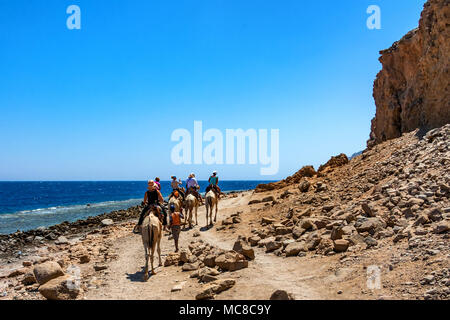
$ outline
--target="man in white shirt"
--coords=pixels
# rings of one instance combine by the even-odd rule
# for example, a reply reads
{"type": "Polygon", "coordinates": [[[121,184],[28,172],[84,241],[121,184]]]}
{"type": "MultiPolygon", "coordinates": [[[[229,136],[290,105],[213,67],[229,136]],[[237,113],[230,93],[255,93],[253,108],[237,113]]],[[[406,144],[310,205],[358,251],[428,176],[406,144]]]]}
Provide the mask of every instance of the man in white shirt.
{"type": "Polygon", "coordinates": [[[195,196],[196,196],[200,203],[203,204],[203,200],[201,196],[198,192],[198,190],[200,187],[195,177],[195,173],[191,173],[188,178],[186,182],[186,189],[187,194],[191,193],[195,196]]]}

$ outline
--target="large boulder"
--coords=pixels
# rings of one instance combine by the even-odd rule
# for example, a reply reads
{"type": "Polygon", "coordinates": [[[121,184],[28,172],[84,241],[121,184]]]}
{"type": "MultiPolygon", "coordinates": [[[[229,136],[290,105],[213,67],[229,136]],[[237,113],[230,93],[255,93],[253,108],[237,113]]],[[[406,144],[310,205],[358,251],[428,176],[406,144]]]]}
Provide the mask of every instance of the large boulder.
{"type": "Polygon", "coordinates": [[[289,244],[285,247],[286,257],[295,256],[296,256],[301,252],[307,252],[308,250],[308,249],[304,243],[298,242],[294,242],[289,244]]]}
{"type": "Polygon", "coordinates": [[[230,271],[234,271],[248,267],[248,262],[245,257],[241,254],[234,251],[229,251],[225,253],[218,256],[215,260],[215,264],[221,268],[223,270],[230,271]]]}
{"type": "Polygon", "coordinates": [[[36,265],[34,268],[33,272],[36,280],[40,285],[42,285],[51,280],[64,275],[64,273],[59,264],[53,261],[49,261],[44,263],[36,265]]]}
{"type": "Polygon", "coordinates": [[[343,252],[347,251],[348,248],[350,244],[351,243],[347,240],[344,239],[334,240],[334,251],[340,253],[338,252],[343,252]]]}
{"type": "Polygon", "coordinates": [[[239,239],[234,243],[233,250],[243,255],[250,260],[254,260],[255,259],[255,255],[254,251],[244,240],[240,239],[239,239]]]}
{"type": "Polygon", "coordinates": [[[69,275],[64,275],[66,276],[61,276],[53,279],[47,282],[39,287],[39,291],[46,299],[51,300],[67,300],[76,299],[80,292],[79,286],[76,282],[73,277],[69,275]]]}

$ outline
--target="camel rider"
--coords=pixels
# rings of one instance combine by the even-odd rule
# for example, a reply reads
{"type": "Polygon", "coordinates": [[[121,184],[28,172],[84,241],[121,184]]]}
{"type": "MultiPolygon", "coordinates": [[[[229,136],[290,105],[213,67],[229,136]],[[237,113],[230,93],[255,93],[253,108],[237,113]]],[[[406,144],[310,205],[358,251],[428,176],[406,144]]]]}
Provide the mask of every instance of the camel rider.
{"type": "Polygon", "coordinates": [[[164,208],[159,205],[165,202],[159,190],[158,189],[157,184],[152,180],[148,180],[148,189],[145,194],[143,203],[144,207],[140,214],[139,220],[133,231],[136,233],[140,232],[140,227],[145,217],[147,212],[152,209],[153,205],[157,207],[157,211],[161,218],[161,209],[163,209],[163,224],[166,228],[167,223],[166,218],[166,214],[164,208]]]}
{"type": "Polygon", "coordinates": [[[175,190],[176,191],[182,196],[183,200],[185,199],[185,195],[180,186],[182,185],[181,179],[177,180],[176,176],[172,176],[171,186],[173,190],[170,196],[169,195],[169,199],[176,194],[175,190]]]}
{"type": "Polygon", "coordinates": [[[155,181],[155,183],[157,186],[159,191],[161,191],[161,189],[160,178],[158,177],[156,177],[154,183],[155,181]]]}
{"type": "Polygon", "coordinates": [[[208,181],[209,183],[209,187],[206,192],[207,192],[212,189],[216,194],[219,199],[220,197],[221,191],[218,185],[219,179],[217,175],[217,171],[213,171],[212,175],[210,176],[208,181]]]}
{"type": "Polygon", "coordinates": [[[186,182],[186,186],[187,194],[191,193],[192,194],[198,199],[201,204],[203,204],[203,200],[201,196],[198,192],[198,190],[200,187],[195,177],[195,173],[191,173],[188,178],[186,182]]]}
{"type": "Polygon", "coordinates": [[[170,210],[169,218],[170,220],[169,227],[171,228],[172,234],[175,244],[175,252],[178,252],[178,241],[181,230],[181,219],[184,218],[182,212],[175,212],[175,205],[171,203],[170,210]]]}

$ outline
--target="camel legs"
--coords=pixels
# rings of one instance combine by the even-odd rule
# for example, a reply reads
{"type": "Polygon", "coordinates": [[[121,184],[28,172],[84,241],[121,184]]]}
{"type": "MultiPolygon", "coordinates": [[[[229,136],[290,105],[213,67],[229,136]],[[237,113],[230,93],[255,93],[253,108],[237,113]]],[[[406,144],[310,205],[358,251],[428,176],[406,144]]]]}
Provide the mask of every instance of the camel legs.
{"type": "Polygon", "coordinates": [[[198,206],[196,206],[195,209],[195,215],[196,221],[196,225],[198,225],[198,206]]]}
{"type": "Polygon", "coordinates": [[[215,215],[214,222],[218,221],[217,220],[218,205],[218,203],[216,203],[215,210],[215,215]]]}
{"type": "Polygon", "coordinates": [[[209,218],[210,222],[209,225],[212,225],[213,224],[212,219],[212,214],[213,216],[212,210],[213,212],[213,206],[212,206],[208,209],[210,209],[209,212],[209,218]]]}
{"type": "Polygon", "coordinates": [[[213,213],[212,210],[213,212],[213,207],[211,207],[210,210],[210,225],[213,225],[213,213]]]}
{"type": "Polygon", "coordinates": [[[154,256],[154,252],[155,248],[156,247],[151,248],[150,258],[151,266],[151,274],[154,275],[156,274],[154,270],[153,260],[154,256]]]}
{"type": "Polygon", "coordinates": [[[145,266],[143,278],[144,281],[147,281],[149,277],[148,274],[148,264],[149,256],[148,251],[149,251],[147,247],[147,246],[144,245],[145,257],[145,266]]]}
{"type": "Polygon", "coordinates": [[[185,209],[184,224],[185,226],[189,220],[189,209],[186,205],[185,209]]]}
{"type": "Polygon", "coordinates": [[[192,213],[192,208],[189,208],[189,213],[188,211],[189,219],[189,228],[192,228],[192,219],[193,217],[192,218],[193,211],[192,213]]]}
{"type": "Polygon", "coordinates": [[[160,242],[161,238],[159,238],[157,244],[157,248],[159,259],[159,266],[162,266],[161,253],[160,242]]]}

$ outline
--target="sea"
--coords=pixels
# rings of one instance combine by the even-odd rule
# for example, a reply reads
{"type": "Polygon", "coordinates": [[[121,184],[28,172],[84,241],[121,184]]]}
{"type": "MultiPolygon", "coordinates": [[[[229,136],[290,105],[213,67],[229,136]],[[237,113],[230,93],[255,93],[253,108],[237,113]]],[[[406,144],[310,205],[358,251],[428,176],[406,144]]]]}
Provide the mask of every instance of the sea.
{"type": "MultiPolygon", "coordinates": [[[[71,222],[81,219],[131,207],[140,204],[147,188],[147,181],[88,181],[80,182],[74,181],[54,182],[46,181],[36,182],[0,182],[0,234],[9,234],[18,231],[25,231],[41,227],[46,227],[66,221],[71,222]]],[[[220,181],[221,190],[225,192],[249,190],[254,188],[261,183],[267,183],[273,181],[239,181],[220,181]]],[[[170,181],[161,181],[161,193],[166,199],[171,192],[170,181]]],[[[199,181],[202,193],[208,185],[208,181],[199,181]]]]}

